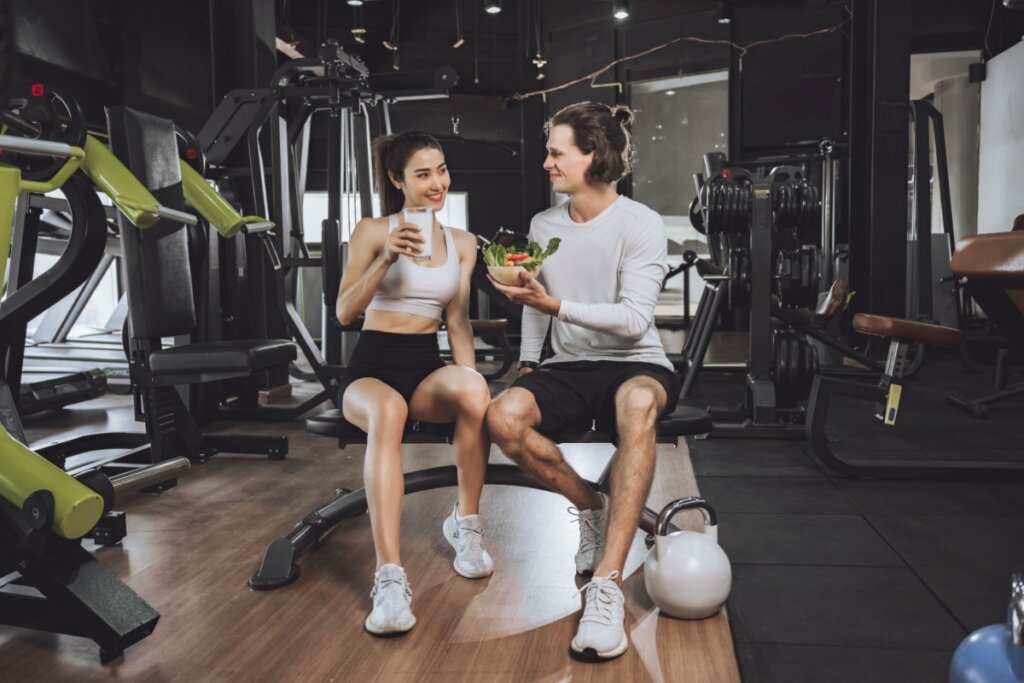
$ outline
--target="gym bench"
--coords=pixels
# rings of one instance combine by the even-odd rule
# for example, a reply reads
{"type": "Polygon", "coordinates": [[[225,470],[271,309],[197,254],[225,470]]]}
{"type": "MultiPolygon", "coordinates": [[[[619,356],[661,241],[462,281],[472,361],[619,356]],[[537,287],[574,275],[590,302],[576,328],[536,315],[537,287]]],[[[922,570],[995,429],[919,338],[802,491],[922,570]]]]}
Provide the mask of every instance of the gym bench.
{"type": "Polygon", "coordinates": [[[848,397],[885,406],[882,418],[886,424],[894,424],[898,413],[903,373],[909,344],[931,345],[943,348],[957,348],[962,342],[963,334],[955,328],[877,315],[859,314],[854,317],[853,328],[860,333],[890,340],[888,358],[879,383],[873,384],[820,375],[815,376],[810,397],[806,430],[814,454],[830,469],[846,477],[889,480],[1024,481],[1024,463],[971,461],[941,462],[924,462],[917,460],[872,461],[842,459],[831,448],[825,427],[833,396],[848,397]]]}
{"type": "MultiPolygon", "coordinates": [[[[299,577],[298,557],[318,545],[335,526],[368,510],[365,489],[353,490],[342,488],[302,519],[287,536],[271,542],[259,568],[249,581],[249,585],[256,590],[270,590],[287,585],[299,577]]],[[[680,407],[659,421],[657,427],[658,442],[677,445],[684,436],[706,435],[712,431],[711,417],[703,410],[687,407],[680,407]]],[[[343,418],[341,410],[328,410],[307,419],[307,429],[314,434],[337,438],[340,449],[352,444],[366,444],[366,434],[343,418]]],[[[412,493],[457,485],[457,469],[453,464],[406,473],[404,480],[405,493],[412,493]]],[[[522,487],[549,490],[514,465],[488,464],[484,484],[522,487]]],[[[454,424],[434,424],[409,421],[402,443],[452,443],[454,424]]],[[[615,435],[599,433],[591,430],[583,433],[561,434],[550,437],[558,443],[615,443],[615,435]]],[[[658,513],[645,508],[639,526],[648,533],[653,533],[658,513]]],[[[607,493],[611,466],[610,461],[597,480],[591,483],[595,490],[607,493]]]]}

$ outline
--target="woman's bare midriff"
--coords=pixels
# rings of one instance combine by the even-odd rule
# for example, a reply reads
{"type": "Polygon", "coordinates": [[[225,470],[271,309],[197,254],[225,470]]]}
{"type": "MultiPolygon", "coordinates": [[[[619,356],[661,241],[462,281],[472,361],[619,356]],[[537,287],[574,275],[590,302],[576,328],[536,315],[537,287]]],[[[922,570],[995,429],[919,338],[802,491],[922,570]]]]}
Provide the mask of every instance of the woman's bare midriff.
{"type": "Polygon", "coordinates": [[[362,329],[368,331],[377,331],[401,334],[421,334],[436,333],[439,328],[440,322],[435,319],[408,313],[391,311],[371,310],[365,312],[365,318],[362,329]]]}

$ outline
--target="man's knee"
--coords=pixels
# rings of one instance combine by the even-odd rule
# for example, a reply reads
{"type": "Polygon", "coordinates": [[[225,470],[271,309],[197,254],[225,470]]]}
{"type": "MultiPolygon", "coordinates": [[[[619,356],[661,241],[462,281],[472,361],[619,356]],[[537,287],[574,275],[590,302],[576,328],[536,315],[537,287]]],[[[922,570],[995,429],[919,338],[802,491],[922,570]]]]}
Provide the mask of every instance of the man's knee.
{"type": "Polygon", "coordinates": [[[629,380],[617,391],[615,399],[619,433],[639,434],[653,429],[667,397],[664,388],[654,379],[644,376],[629,380]]]}
{"type": "Polygon", "coordinates": [[[486,424],[491,438],[501,447],[510,446],[520,442],[525,434],[526,430],[534,426],[538,422],[539,411],[531,394],[523,390],[517,391],[513,389],[503,394],[492,402],[486,413],[486,424]]]}

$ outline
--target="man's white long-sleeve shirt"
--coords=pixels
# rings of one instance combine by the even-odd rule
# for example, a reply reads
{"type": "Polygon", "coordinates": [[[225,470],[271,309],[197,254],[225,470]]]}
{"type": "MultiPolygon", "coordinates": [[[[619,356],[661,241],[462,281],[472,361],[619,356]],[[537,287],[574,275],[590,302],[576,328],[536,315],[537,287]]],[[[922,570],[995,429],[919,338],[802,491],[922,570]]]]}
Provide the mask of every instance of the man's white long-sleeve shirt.
{"type": "Polygon", "coordinates": [[[642,204],[621,195],[598,216],[584,223],[576,223],[569,217],[568,201],[538,214],[532,219],[529,238],[545,248],[552,237],[562,239],[557,252],[545,260],[539,279],[550,294],[562,301],[557,319],[528,307],[523,308],[521,360],[538,362],[549,323],[552,327],[552,347],[555,354],[544,363],[605,360],[653,363],[672,369],[654,323],[654,308],[667,270],[667,236],[661,216],[642,204]]]}

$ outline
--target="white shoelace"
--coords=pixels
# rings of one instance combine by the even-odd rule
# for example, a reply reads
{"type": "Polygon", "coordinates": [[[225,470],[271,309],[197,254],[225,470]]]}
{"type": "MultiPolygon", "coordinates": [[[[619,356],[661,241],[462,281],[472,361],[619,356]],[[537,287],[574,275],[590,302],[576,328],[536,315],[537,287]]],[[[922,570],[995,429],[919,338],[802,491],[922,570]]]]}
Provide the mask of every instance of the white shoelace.
{"type": "Polygon", "coordinates": [[[375,583],[370,595],[371,599],[374,599],[384,587],[391,585],[398,585],[403,586],[403,592],[406,598],[411,598],[411,586],[404,577],[383,577],[375,576],[375,583]]]}
{"type": "Polygon", "coordinates": [[[577,591],[577,595],[586,591],[586,605],[580,623],[592,622],[607,626],[613,625],[614,607],[617,595],[621,592],[614,581],[620,575],[617,570],[604,577],[596,577],[577,591]]]}
{"type": "Polygon", "coordinates": [[[460,552],[470,549],[475,550],[481,548],[483,532],[481,528],[475,528],[471,526],[461,524],[461,521],[457,520],[458,524],[458,530],[459,548],[460,552]]]}
{"type": "Polygon", "coordinates": [[[576,522],[580,525],[580,530],[581,538],[579,552],[587,552],[600,547],[599,539],[600,537],[600,531],[595,520],[592,518],[595,516],[587,513],[599,513],[601,510],[594,510],[582,511],[574,507],[568,507],[568,512],[576,518],[576,522]]]}

